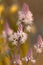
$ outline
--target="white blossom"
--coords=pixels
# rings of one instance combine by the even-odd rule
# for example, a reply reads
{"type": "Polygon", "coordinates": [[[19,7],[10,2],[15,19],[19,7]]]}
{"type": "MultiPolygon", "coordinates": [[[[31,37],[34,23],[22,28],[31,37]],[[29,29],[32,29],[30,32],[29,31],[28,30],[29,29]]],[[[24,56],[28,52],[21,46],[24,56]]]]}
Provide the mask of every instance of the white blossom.
{"type": "Polygon", "coordinates": [[[27,57],[26,55],[23,59],[22,57],[22,61],[24,61],[28,62],[30,60],[33,64],[36,63],[36,60],[33,58],[32,49],[30,49],[27,55],[27,57]]]}
{"type": "Polygon", "coordinates": [[[29,10],[25,16],[24,20],[22,21],[26,24],[32,24],[33,22],[32,23],[33,19],[33,16],[31,12],[29,10]]]}
{"type": "Polygon", "coordinates": [[[42,48],[37,47],[39,46],[34,45],[34,47],[37,53],[41,53],[42,52],[42,48]]]}
{"type": "Polygon", "coordinates": [[[10,36],[9,37],[9,41],[11,41],[13,45],[17,45],[18,41],[18,36],[16,32],[10,36]]]}
{"type": "Polygon", "coordinates": [[[19,20],[23,20],[25,18],[25,14],[21,11],[18,11],[19,20]]]}
{"type": "Polygon", "coordinates": [[[20,39],[20,41],[19,39],[20,43],[24,43],[27,39],[27,34],[25,32],[21,31],[19,32],[18,30],[18,33],[17,33],[20,39]]]}
{"type": "Polygon", "coordinates": [[[26,31],[30,32],[31,28],[32,27],[28,25],[27,27],[26,25],[26,31]]]}
{"type": "Polygon", "coordinates": [[[41,35],[39,35],[37,41],[38,42],[34,45],[34,49],[35,48],[37,53],[41,53],[43,48],[43,41],[41,35]]]}
{"type": "Polygon", "coordinates": [[[14,64],[22,65],[22,62],[19,55],[17,55],[14,60],[14,64]]]}

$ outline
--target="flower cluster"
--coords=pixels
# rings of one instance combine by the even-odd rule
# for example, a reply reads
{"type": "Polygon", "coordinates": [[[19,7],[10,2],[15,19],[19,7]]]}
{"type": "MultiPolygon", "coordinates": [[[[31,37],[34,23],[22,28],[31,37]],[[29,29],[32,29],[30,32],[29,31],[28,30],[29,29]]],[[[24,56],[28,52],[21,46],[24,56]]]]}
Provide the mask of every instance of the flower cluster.
{"type": "Polygon", "coordinates": [[[22,60],[27,62],[30,61],[34,64],[36,61],[33,57],[33,53],[32,48],[28,51],[27,57],[26,55],[23,59],[22,57],[22,60]]]}
{"type": "Polygon", "coordinates": [[[39,35],[37,41],[37,42],[34,46],[35,49],[37,53],[41,53],[43,49],[43,41],[41,35],[39,35]]]}
{"type": "Polygon", "coordinates": [[[21,11],[18,11],[18,17],[19,15],[18,20],[18,24],[22,24],[23,26],[26,30],[26,31],[30,32],[31,28],[33,21],[32,23],[33,19],[33,15],[29,9],[28,5],[24,3],[21,11]]]}
{"type": "Polygon", "coordinates": [[[20,58],[20,57],[19,53],[18,55],[15,55],[15,56],[14,64],[18,65],[16,64],[21,65],[22,65],[22,62],[20,58]]]}
{"type": "Polygon", "coordinates": [[[23,43],[27,40],[27,35],[22,29],[22,25],[19,25],[18,28],[17,32],[15,32],[11,29],[10,28],[7,22],[6,21],[5,27],[5,31],[8,37],[8,40],[11,41],[13,45],[17,45],[18,43],[18,42],[22,44],[23,43]],[[20,29],[20,27],[21,27],[21,28],[20,29]]]}
{"type": "Polygon", "coordinates": [[[23,44],[27,39],[27,32],[26,34],[25,29],[30,32],[31,27],[33,19],[33,16],[29,9],[27,4],[24,3],[21,11],[18,12],[18,20],[17,25],[18,23],[18,28],[17,32],[14,32],[9,26],[7,22],[5,23],[4,28],[6,33],[8,37],[8,40],[12,42],[13,45],[17,45],[18,43],[18,42],[23,44]]]}
{"type": "MultiPolygon", "coordinates": [[[[32,24],[33,24],[33,16],[30,10],[29,9],[28,5],[24,3],[21,11],[18,11],[18,19],[17,24],[18,28],[16,32],[15,32],[12,30],[7,22],[5,22],[4,27],[4,31],[3,29],[2,35],[3,37],[8,39],[8,41],[10,41],[14,46],[15,44],[18,49],[17,45],[18,47],[20,42],[21,45],[22,44],[27,40],[28,36],[27,32],[26,31],[30,32],[32,24]]],[[[31,48],[30,49],[27,54],[26,56],[21,59],[19,54],[17,55],[15,55],[14,62],[15,65],[18,65],[16,64],[21,65],[22,65],[22,61],[25,61],[26,63],[26,65],[29,65],[27,64],[30,60],[33,64],[37,62],[36,61],[33,57],[33,52],[31,48]]],[[[41,53],[43,49],[43,41],[41,35],[39,35],[37,41],[37,42],[34,46],[34,47],[36,51],[36,53],[41,53]]]]}
{"type": "Polygon", "coordinates": [[[14,63],[15,64],[22,65],[22,61],[23,63],[25,60],[26,64],[27,65],[28,65],[29,60],[30,61],[34,64],[36,63],[36,61],[33,57],[33,52],[31,47],[27,54],[27,56],[26,56],[21,59],[19,54],[17,55],[13,55],[15,56],[14,63]]]}

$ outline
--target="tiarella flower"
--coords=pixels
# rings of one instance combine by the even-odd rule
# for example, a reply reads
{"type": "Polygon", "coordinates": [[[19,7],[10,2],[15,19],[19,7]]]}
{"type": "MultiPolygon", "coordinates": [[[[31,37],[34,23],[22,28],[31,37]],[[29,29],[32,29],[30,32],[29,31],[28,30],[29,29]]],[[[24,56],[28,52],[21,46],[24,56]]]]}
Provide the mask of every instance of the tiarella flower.
{"type": "Polygon", "coordinates": [[[36,45],[34,45],[34,49],[35,48],[37,53],[41,53],[43,48],[43,41],[41,35],[39,35],[37,41],[36,45]]]}
{"type": "Polygon", "coordinates": [[[22,11],[18,11],[19,20],[24,20],[25,16],[25,15],[22,11]]]}
{"type": "Polygon", "coordinates": [[[8,37],[9,41],[11,41],[13,45],[17,45],[18,41],[18,37],[19,38],[16,32],[10,36],[9,35],[9,39],[8,37]]]}
{"type": "Polygon", "coordinates": [[[22,43],[24,43],[27,39],[27,35],[24,31],[23,33],[23,25],[20,23],[18,27],[17,34],[19,38],[19,42],[22,43]]]}
{"type": "Polygon", "coordinates": [[[23,31],[23,25],[20,23],[16,24],[18,25],[18,30],[16,31],[23,31]]]}
{"type": "Polygon", "coordinates": [[[18,31],[16,32],[10,36],[9,35],[9,39],[8,37],[9,41],[11,41],[13,45],[17,45],[18,43],[22,43],[21,44],[25,42],[27,39],[27,34],[22,31],[18,31]]]}
{"type": "Polygon", "coordinates": [[[28,62],[29,60],[34,64],[36,61],[33,57],[32,49],[30,49],[26,57],[22,58],[22,60],[28,62]]]}
{"type": "Polygon", "coordinates": [[[20,42],[23,43],[27,40],[27,34],[23,32],[22,33],[20,37],[20,42]]]}
{"type": "Polygon", "coordinates": [[[43,40],[41,36],[42,35],[39,35],[37,41],[39,47],[43,48],[43,40]]]}
{"type": "Polygon", "coordinates": [[[29,10],[29,6],[25,3],[24,2],[22,9],[22,12],[23,10],[24,14],[28,14],[27,13],[29,10]]]}
{"type": "Polygon", "coordinates": [[[32,27],[28,25],[27,27],[26,25],[26,31],[30,32],[31,28],[32,27]]]}
{"type": "Polygon", "coordinates": [[[32,20],[33,22],[33,16],[30,10],[29,9],[28,5],[24,3],[21,11],[18,12],[18,17],[19,15],[18,19],[18,23],[16,24],[20,25],[18,24],[22,24],[23,30],[25,30],[29,32],[30,32],[31,26],[33,24],[32,20]]]}
{"type": "Polygon", "coordinates": [[[6,22],[4,26],[6,32],[8,36],[12,35],[13,31],[14,30],[10,29],[9,24],[6,22]]]}
{"type": "Polygon", "coordinates": [[[27,39],[27,34],[25,32],[21,31],[17,31],[17,33],[19,37],[19,41],[20,43],[24,43],[27,39]]]}
{"type": "Polygon", "coordinates": [[[32,24],[33,22],[32,23],[33,19],[33,16],[31,12],[29,10],[25,16],[24,20],[22,21],[26,24],[32,24]]]}
{"type": "Polygon", "coordinates": [[[27,4],[24,4],[22,10],[18,12],[18,14],[20,22],[24,22],[26,24],[31,24],[33,20],[33,16],[29,9],[27,4]]]}
{"type": "Polygon", "coordinates": [[[34,45],[34,47],[36,51],[36,53],[41,53],[42,52],[42,48],[37,47],[37,45],[34,45]]]}
{"type": "Polygon", "coordinates": [[[20,58],[20,55],[16,55],[14,62],[14,64],[18,65],[16,64],[21,65],[22,65],[22,62],[20,58]]]}
{"type": "Polygon", "coordinates": [[[19,20],[23,20],[25,17],[25,16],[27,13],[29,9],[27,4],[24,3],[21,11],[18,12],[19,18],[19,20]]]}

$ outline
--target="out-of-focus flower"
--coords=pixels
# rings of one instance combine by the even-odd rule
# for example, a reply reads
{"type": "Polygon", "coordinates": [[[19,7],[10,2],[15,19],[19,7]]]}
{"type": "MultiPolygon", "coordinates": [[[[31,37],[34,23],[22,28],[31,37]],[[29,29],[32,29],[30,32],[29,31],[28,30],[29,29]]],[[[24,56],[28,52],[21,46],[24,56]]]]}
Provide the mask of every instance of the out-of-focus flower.
{"type": "Polygon", "coordinates": [[[30,49],[26,57],[22,58],[22,60],[28,62],[30,60],[33,64],[37,62],[36,61],[33,57],[32,49],[30,49]]]}
{"type": "Polygon", "coordinates": [[[21,11],[18,11],[19,20],[23,20],[25,18],[25,14],[21,11]]]}
{"type": "Polygon", "coordinates": [[[18,5],[14,4],[16,5],[12,5],[9,10],[11,13],[15,13],[18,9],[18,5]]]}
{"type": "Polygon", "coordinates": [[[13,45],[17,45],[18,41],[18,37],[19,38],[16,32],[15,33],[11,35],[8,39],[10,40],[8,41],[11,41],[13,45]]]}
{"type": "Polygon", "coordinates": [[[28,25],[26,28],[26,31],[30,32],[31,30],[31,26],[28,25]]]}
{"type": "Polygon", "coordinates": [[[25,16],[24,20],[22,21],[26,24],[32,24],[33,23],[32,20],[33,22],[33,17],[31,16],[33,16],[31,12],[29,10],[25,16]]]}
{"type": "Polygon", "coordinates": [[[43,41],[41,35],[39,35],[37,41],[36,45],[34,45],[34,49],[35,48],[37,53],[41,53],[43,48],[43,41]]]}
{"type": "Polygon", "coordinates": [[[13,45],[17,45],[18,43],[22,43],[21,44],[25,42],[27,39],[27,35],[24,31],[23,33],[23,27],[21,23],[20,25],[19,23],[17,32],[13,32],[13,34],[9,36],[9,41],[11,41],[13,45]]]}
{"type": "Polygon", "coordinates": [[[6,33],[8,36],[12,35],[13,31],[14,30],[10,29],[9,24],[6,22],[4,26],[6,33]]]}
{"type": "Polygon", "coordinates": [[[42,52],[42,48],[40,48],[35,45],[34,44],[34,48],[35,48],[37,53],[41,53],[42,52]]]}
{"type": "Polygon", "coordinates": [[[15,57],[14,64],[22,65],[22,62],[20,58],[20,55],[18,55],[15,57]]]}
{"type": "Polygon", "coordinates": [[[28,32],[30,32],[31,28],[31,26],[33,23],[33,15],[29,9],[28,5],[25,3],[24,3],[21,11],[18,11],[18,23],[16,24],[22,24],[23,25],[23,29],[28,32]]]}
{"type": "Polygon", "coordinates": [[[16,24],[18,25],[18,30],[16,31],[23,31],[23,25],[20,23],[16,24]]]}
{"type": "Polygon", "coordinates": [[[24,43],[27,39],[27,34],[21,30],[19,29],[17,32],[17,33],[19,37],[19,41],[20,43],[24,43]]]}
{"type": "Polygon", "coordinates": [[[18,30],[18,31],[9,36],[9,41],[11,41],[13,45],[17,45],[18,43],[22,43],[21,44],[25,42],[27,39],[27,34],[25,32],[18,30]]]}
{"type": "Polygon", "coordinates": [[[24,14],[28,14],[27,13],[29,10],[29,6],[25,3],[24,2],[22,9],[22,12],[23,10],[24,14]]]}
{"type": "Polygon", "coordinates": [[[18,12],[19,20],[23,20],[20,22],[24,22],[26,24],[31,24],[33,20],[33,16],[30,10],[29,9],[27,4],[24,4],[21,11],[18,12]]]}
{"type": "Polygon", "coordinates": [[[43,40],[41,36],[42,35],[39,35],[37,41],[39,47],[43,48],[43,40]]]}

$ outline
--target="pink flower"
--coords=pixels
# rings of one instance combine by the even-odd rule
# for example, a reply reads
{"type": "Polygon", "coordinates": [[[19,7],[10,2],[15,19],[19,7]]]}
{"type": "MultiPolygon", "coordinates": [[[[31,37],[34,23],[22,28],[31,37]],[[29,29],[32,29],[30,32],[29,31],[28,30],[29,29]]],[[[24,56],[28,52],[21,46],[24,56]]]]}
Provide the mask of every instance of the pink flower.
{"type": "Polygon", "coordinates": [[[30,10],[29,9],[28,5],[24,3],[24,4],[21,11],[18,12],[19,18],[19,20],[23,20],[19,22],[24,22],[26,24],[31,24],[33,20],[33,16],[30,10]]]}
{"type": "Polygon", "coordinates": [[[21,11],[18,11],[18,14],[19,18],[17,19],[22,20],[25,18],[25,14],[21,11]]]}
{"type": "Polygon", "coordinates": [[[32,27],[28,25],[27,27],[26,25],[26,31],[30,32],[31,28],[32,27]]]}
{"type": "Polygon", "coordinates": [[[36,61],[33,57],[32,49],[30,49],[26,57],[22,58],[22,60],[28,62],[29,60],[34,64],[36,61]]]}
{"type": "Polygon", "coordinates": [[[37,40],[38,46],[43,48],[43,41],[41,35],[39,35],[37,40]]]}
{"type": "Polygon", "coordinates": [[[27,34],[24,32],[20,30],[21,31],[17,31],[17,35],[19,36],[19,41],[22,45],[27,39],[27,34]]]}
{"type": "Polygon", "coordinates": [[[34,49],[35,48],[37,53],[41,53],[43,48],[43,41],[41,35],[39,35],[37,41],[36,45],[34,45],[34,49]]]}
{"type": "Polygon", "coordinates": [[[13,32],[12,28],[11,30],[10,28],[7,22],[6,22],[4,26],[5,30],[7,34],[7,35],[11,35],[13,32]]]}
{"type": "Polygon", "coordinates": [[[24,20],[22,21],[26,24],[32,24],[33,22],[32,23],[33,19],[33,16],[31,12],[29,10],[25,16],[24,20]]]}
{"type": "Polygon", "coordinates": [[[29,10],[29,6],[25,3],[24,2],[22,9],[23,13],[26,14],[27,14],[27,13],[29,10]]]}
{"type": "Polygon", "coordinates": [[[14,64],[22,65],[22,61],[20,59],[20,55],[16,55],[15,57],[14,64]]]}
{"type": "Polygon", "coordinates": [[[18,23],[18,30],[16,31],[20,31],[18,32],[23,31],[23,25],[20,23],[18,23]]]}

